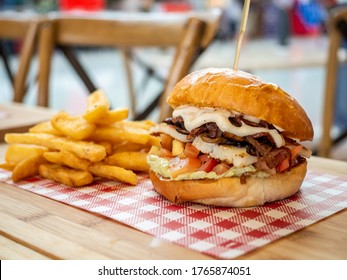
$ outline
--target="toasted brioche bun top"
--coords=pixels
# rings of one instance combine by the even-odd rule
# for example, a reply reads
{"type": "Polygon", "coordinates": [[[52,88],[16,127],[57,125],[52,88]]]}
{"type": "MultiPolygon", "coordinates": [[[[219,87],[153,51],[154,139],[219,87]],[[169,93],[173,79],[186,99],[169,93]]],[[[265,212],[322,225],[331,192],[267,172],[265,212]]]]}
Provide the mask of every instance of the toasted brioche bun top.
{"type": "Polygon", "coordinates": [[[313,128],[310,120],[304,110],[297,101],[285,92],[279,87],[274,84],[265,82],[259,78],[246,72],[233,70],[226,68],[209,68],[197,71],[188,75],[175,85],[167,101],[170,106],[174,108],[184,105],[191,105],[199,107],[206,107],[219,108],[234,112],[242,113],[263,120],[284,130],[283,134],[288,137],[304,141],[313,139],[313,128]]]}

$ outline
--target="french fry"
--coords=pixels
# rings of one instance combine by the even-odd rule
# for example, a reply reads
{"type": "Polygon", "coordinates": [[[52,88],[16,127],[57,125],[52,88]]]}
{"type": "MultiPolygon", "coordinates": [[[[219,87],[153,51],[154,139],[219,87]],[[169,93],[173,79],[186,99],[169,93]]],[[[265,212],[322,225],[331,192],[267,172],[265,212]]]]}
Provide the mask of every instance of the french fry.
{"type": "Polygon", "coordinates": [[[136,143],[132,143],[125,141],[124,141],[119,144],[118,143],[113,145],[113,151],[111,154],[115,153],[124,152],[134,152],[147,151],[149,150],[151,146],[146,144],[145,145],[136,143]]]}
{"type": "Polygon", "coordinates": [[[109,165],[113,165],[125,168],[126,169],[137,171],[148,171],[149,167],[146,160],[147,154],[148,153],[142,152],[119,152],[121,153],[116,153],[110,156],[105,159],[105,163],[109,165]]]}
{"type": "Polygon", "coordinates": [[[96,162],[98,163],[93,163],[89,168],[89,170],[93,175],[114,180],[118,180],[132,185],[136,185],[138,180],[136,175],[133,171],[125,169],[120,167],[107,165],[101,162],[96,162]]]}
{"type": "Polygon", "coordinates": [[[74,154],[70,152],[63,150],[59,152],[47,152],[43,154],[43,156],[47,161],[61,165],[63,165],[79,170],[83,170],[87,171],[89,166],[90,166],[91,162],[85,159],[82,159],[78,157],[74,154]]]}
{"type": "Polygon", "coordinates": [[[84,186],[89,184],[93,181],[93,177],[90,172],[87,171],[77,170],[55,164],[49,163],[41,164],[39,168],[39,173],[41,177],[61,183],[73,187],[79,187],[84,186]]]}
{"type": "Polygon", "coordinates": [[[111,125],[116,122],[124,120],[128,118],[128,108],[120,108],[109,111],[107,111],[106,115],[102,118],[97,120],[95,123],[99,125],[111,125]]]}
{"type": "Polygon", "coordinates": [[[152,146],[148,153],[150,155],[159,155],[160,149],[160,148],[156,146],[152,146]]]}
{"type": "Polygon", "coordinates": [[[6,163],[0,163],[0,168],[8,171],[13,171],[13,169],[14,169],[16,165],[14,164],[9,163],[5,162],[6,163]]]}
{"type": "Polygon", "coordinates": [[[45,161],[42,155],[33,155],[23,160],[16,165],[12,172],[12,180],[15,182],[34,176],[38,175],[39,173],[39,166],[45,162],[45,161]]]}
{"type": "Polygon", "coordinates": [[[119,121],[113,125],[119,129],[128,130],[135,130],[146,131],[148,134],[150,128],[155,125],[155,123],[149,120],[137,121],[129,121],[123,120],[125,121],[119,121]]]}
{"type": "Polygon", "coordinates": [[[48,134],[36,133],[9,133],[5,135],[5,141],[10,144],[18,143],[29,144],[33,144],[43,146],[53,150],[65,150],[71,152],[75,154],[79,157],[85,159],[95,162],[103,160],[106,156],[106,152],[104,147],[100,145],[91,142],[83,141],[78,141],[62,137],[59,137],[48,134]]]}
{"type": "Polygon", "coordinates": [[[177,156],[183,154],[185,145],[185,143],[183,143],[178,140],[174,139],[172,142],[172,154],[173,156],[177,156]]]}
{"type": "Polygon", "coordinates": [[[86,111],[83,116],[89,123],[96,123],[106,116],[110,106],[109,100],[105,94],[102,90],[97,90],[88,96],[88,103],[86,111]]]}
{"type": "Polygon", "coordinates": [[[157,124],[150,120],[143,120],[141,121],[140,121],[135,122],[143,128],[147,130],[148,130],[152,127],[156,125],[157,124]]]}
{"type": "Polygon", "coordinates": [[[51,118],[51,123],[53,127],[64,135],[72,139],[77,140],[82,140],[87,138],[95,131],[96,127],[92,124],[87,121],[81,116],[72,116],[65,112],[60,112],[51,118]]]}
{"type": "Polygon", "coordinates": [[[6,163],[7,163],[15,165],[27,158],[34,155],[41,155],[49,150],[48,149],[47,147],[28,144],[10,144],[7,149],[5,155],[5,159],[6,163]]]}
{"type": "Polygon", "coordinates": [[[161,134],[160,135],[160,141],[161,147],[170,151],[172,150],[172,147],[173,137],[167,134],[163,133],[161,134]]]}
{"type": "Polygon", "coordinates": [[[48,162],[57,164],[62,165],[64,165],[61,155],[61,153],[59,152],[47,152],[43,154],[43,156],[48,162]]]}
{"type": "Polygon", "coordinates": [[[103,126],[97,127],[95,132],[90,139],[96,141],[103,141],[108,140],[114,143],[120,143],[124,141],[131,143],[135,143],[145,145],[150,141],[150,137],[149,133],[145,130],[140,128],[120,128],[116,126],[117,122],[115,125],[109,126],[103,126]]]}
{"type": "Polygon", "coordinates": [[[98,144],[104,147],[107,155],[111,155],[113,152],[113,147],[112,142],[108,141],[102,141],[95,143],[98,144]]]}
{"type": "Polygon", "coordinates": [[[160,138],[156,136],[152,135],[150,135],[149,138],[149,140],[147,144],[151,146],[153,146],[153,145],[158,147],[162,146],[160,145],[161,141],[160,143],[160,138]]]}
{"type": "Polygon", "coordinates": [[[46,121],[41,123],[40,123],[30,128],[29,127],[29,132],[34,133],[44,133],[51,134],[57,136],[63,136],[63,134],[59,131],[54,128],[51,123],[51,121],[46,121]]]}

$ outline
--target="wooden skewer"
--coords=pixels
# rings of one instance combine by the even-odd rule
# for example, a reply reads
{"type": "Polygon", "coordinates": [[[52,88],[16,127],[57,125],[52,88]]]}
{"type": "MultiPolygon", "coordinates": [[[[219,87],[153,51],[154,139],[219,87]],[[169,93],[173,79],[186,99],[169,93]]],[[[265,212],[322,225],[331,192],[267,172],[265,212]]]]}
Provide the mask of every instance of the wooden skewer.
{"type": "Polygon", "coordinates": [[[245,0],[242,17],[240,28],[240,32],[238,38],[237,47],[235,55],[233,69],[236,70],[237,70],[241,46],[243,38],[246,28],[248,16],[250,3],[250,0],[245,0]]]}

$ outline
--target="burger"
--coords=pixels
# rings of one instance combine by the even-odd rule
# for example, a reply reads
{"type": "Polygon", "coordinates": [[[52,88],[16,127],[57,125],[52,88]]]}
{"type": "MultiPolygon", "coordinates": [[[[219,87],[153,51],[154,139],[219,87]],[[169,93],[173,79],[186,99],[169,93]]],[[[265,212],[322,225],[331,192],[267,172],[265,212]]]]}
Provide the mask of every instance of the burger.
{"type": "Polygon", "coordinates": [[[208,68],[189,74],[176,84],[166,102],[173,108],[172,117],[167,118],[151,129],[151,133],[160,137],[161,148],[153,148],[146,158],[150,168],[150,178],[156,191],[172,202],[179,203],[187,201],[211,205],[234,207],[250,207],[286,198],[296,193],[302,184],[307,171],[307,159],[312,154],[301,142],[313,140],[313,129],[311,121],[299,103],[275,84],[266,82],[255,76],[246,72],[223,68],[208,68]]]}

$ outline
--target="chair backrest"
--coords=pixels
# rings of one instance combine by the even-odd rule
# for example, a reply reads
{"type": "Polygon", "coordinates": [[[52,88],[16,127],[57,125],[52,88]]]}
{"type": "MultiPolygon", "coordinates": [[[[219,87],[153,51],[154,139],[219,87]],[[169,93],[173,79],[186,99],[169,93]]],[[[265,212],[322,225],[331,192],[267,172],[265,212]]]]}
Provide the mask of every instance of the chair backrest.
{"type": "MultiPolygon", "coordinates": [[[[50,66],[53,51],[55,46],[67,47],[71,46],[110,47],[120,48],[122,50],[139,47],[174,47],[176,51],[170,68],[168,77],[166,77],[164,90],[160,100],[161,117],[167,116],[170,110],[165,103],[166,98],[173,85],[177,83],[181,78],[187,74],[198,53],[205,49],[213,39],[219,25],[220,13],[217,12],[209,15],[207,13],[193,14],[194,13],[166,15],[141,13],[139,14],[130,14],[114,13],[88,16],[84,15],[65,16],[61,15],[53,16],[43,24],[40,33],[39,56],[39,104],[43,106],[48,106],[50,66]]],[[[132,103],[135,103],[135,97],[131,96],[132,103]]]]}
{"type": "MultiPolygon", "coordinates": [[[[338,75],[339,59],[338,53],[341,46],[343,36],[346,36],[341,29],[341,25],[343,24],[347,26],[347,8],[338,8],[333,10],[332,10],[328,28],[329,34],[329,39],[328,60],[326,65],[326,69],[325,92],[323,105],[322,126],[322,133],[318,147],[317,155],[325,157],[329,157],[333,141],[331,136],[331,132],[333,124],[335,103],[336,89],[337,79],[338,75]]],[[[344,32],[347,32],[346,27],[344,32]]]]}
{"type": "Polygon", "coordinates": [[[13,97],[13,101],[18,102],[22,102],[26,92],[26,82],[28,73],[35,49],[40,22],[40,17],[28,17],[18,16],[16,13],[5,16],[0,14],[0,40],[21,42],[21,46],[17,71],[15,72],[10,69],[8,54],[3,50],[1,50],[1,55],[4,61],[5,67],[13,85],[14,92],[13,97]]]}

